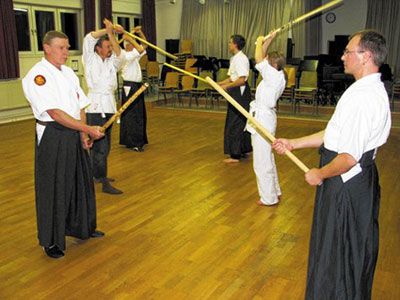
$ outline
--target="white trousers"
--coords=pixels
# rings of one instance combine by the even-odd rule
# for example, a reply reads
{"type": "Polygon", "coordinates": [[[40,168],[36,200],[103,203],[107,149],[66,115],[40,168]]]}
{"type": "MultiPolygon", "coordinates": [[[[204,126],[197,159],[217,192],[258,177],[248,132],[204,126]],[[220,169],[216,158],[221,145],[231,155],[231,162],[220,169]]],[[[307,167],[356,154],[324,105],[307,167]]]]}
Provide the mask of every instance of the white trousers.
{"type": "MultiPolygon", "coordinates": [[[[253,155],[253,166],[257,181],[258,189],[261,202],[267,205],[273,205],[279,202],[278,198],[281,194],[275,161],[271,146],[262,136],[256,132],[251,135],[252,139],[253,155]]],[[[276,116],[262,113],[262,119],[259,113],[257,120],[273,135],[275,135],[276,127],[277,123],[276,116]]]]}

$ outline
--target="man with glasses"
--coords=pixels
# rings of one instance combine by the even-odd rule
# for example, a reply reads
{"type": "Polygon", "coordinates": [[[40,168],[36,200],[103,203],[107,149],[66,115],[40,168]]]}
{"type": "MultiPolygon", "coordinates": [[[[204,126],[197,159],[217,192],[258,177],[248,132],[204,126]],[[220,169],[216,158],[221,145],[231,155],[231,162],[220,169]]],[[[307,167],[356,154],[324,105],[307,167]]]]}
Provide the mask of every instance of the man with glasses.
{"type": "Polygon", "coordinates": [[[336,109],[325,130],[311,135],[295,139],[278,139],[273,144],[274,150],[283,155],[285,148],[291,150],[310,147],[320,147],[321,167],[312,169],[305,174],[305,179],[310,185],[317,186],[309,254],[306,299],[371,299],[372,284],[379,249],[378,224],[380,189],[377,170],[374,161],[378,148],[386,142],[390,131],[391,119],[388,96],[380,78],[379,67],[384,62],[387,52],[386,41],[382,35],[372,30],[363,30],[352,35],[342,57],[346,74],[352,74],[356,80],[344,93],[338,103],[336,109]]]}

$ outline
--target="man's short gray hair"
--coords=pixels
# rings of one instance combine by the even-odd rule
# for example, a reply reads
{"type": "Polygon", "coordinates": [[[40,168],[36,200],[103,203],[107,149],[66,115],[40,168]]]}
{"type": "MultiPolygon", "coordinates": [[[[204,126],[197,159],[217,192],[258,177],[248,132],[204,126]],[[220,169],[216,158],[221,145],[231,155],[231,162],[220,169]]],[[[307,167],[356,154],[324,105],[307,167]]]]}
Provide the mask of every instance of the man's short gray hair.
{"type": "Polygon", "coordinates": [[[355,33],[349,38],[351,39],[356,36],[360,36],[359,46],[360,50],[365,51],[369,51],[373,54],[374,60],[374,64],[379,67],[382,65],[386,58],[388,50],[387,49],[386,41],[383,35],[376,31],[370,29],[366,29],[355,33]]]}

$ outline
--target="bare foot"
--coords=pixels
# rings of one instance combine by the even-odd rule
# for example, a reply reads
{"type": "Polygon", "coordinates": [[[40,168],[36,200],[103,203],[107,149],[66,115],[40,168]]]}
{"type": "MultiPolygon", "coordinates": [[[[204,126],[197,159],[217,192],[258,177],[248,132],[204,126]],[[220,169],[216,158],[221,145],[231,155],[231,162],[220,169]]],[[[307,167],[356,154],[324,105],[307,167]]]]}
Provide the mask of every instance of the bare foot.
{"type": "Polygon", "coordinates": [[[239,163],[240,161],[241,160],[231,158],[227,158],[223,160],[223,162],[228,164],[235,163],[239,163]]]}
{"type": "Polygon", "coordinates": [[[256,204],[259,206],[274,206],[279,204],[279,202],[278,202],[274,204],[269,205],[264,203],[259,200],[258,202],[257,200],[256,204]]]}

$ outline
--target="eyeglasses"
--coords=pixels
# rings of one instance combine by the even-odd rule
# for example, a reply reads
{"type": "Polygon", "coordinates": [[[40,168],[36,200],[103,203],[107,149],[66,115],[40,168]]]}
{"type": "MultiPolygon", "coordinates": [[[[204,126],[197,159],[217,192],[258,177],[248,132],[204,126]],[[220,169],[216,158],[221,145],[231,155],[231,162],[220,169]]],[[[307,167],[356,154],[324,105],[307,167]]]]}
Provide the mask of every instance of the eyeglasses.
{"type": "Polygon", "coordinates": [[[352,53],[363,53],[366,51],[355,50],[357,51],[351,51],[347,49],[346,48],[343,52],[343,56],[344,54],[345,56],[352,53]]]}

